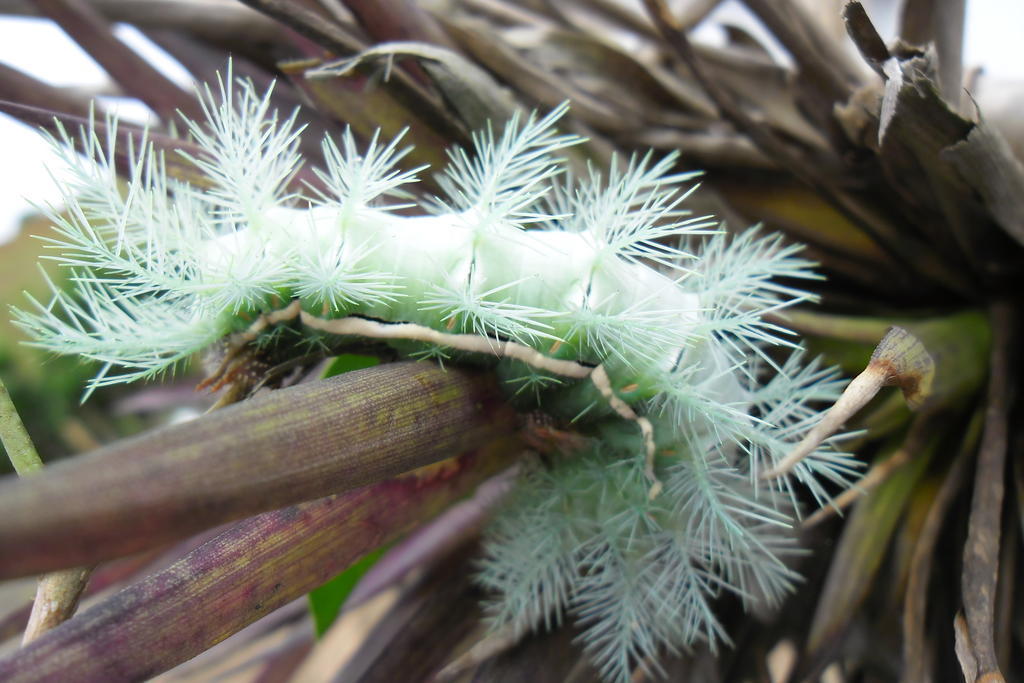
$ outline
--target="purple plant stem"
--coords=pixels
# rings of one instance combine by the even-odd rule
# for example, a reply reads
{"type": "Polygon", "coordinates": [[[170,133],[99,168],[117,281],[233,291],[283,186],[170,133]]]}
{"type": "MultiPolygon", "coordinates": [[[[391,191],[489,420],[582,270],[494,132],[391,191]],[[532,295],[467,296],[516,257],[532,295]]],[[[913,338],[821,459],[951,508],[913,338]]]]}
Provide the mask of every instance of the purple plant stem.
{"type": "Polygon", "coordinates": [[[480,485],[472,498],[457,503],[385,553],[361,579],[349,595],[344,605],[344,609],[350,609],[364,602],[401,579],[413,568],[433,565],[471,538],[476,536],[494,509],[514,486],[518,468],[512,467],[480,485]]]}
{"type": "Polygon", "coordinates": [[[0,577],[13,577],[99,562],[187,537],[203,529],[270,510],[375,483],[452,456],[514,432],[516,420],[493,379],[486,374],[440,368],[430,363],[397,363],[278,390],[188,422],[141,435],[55,465],[29,479],[0,482],[0,577]]]}
{"type": "Polygon", "coordinates": [[[505,465],[519,444],[502,438],[490,446],[458,458],[453,467],[433,468],[426,474],[414,474],[342,494],[264,514],[242,522],[203,545],[177,563],[74,617],[20,650],[0,660],[0,679],[8,683],[75,681],[82,683],[146,679],[186,661],[270,612],[326,581],[369,550],[391,541],[442,510],[476,484],[505,465]]]}

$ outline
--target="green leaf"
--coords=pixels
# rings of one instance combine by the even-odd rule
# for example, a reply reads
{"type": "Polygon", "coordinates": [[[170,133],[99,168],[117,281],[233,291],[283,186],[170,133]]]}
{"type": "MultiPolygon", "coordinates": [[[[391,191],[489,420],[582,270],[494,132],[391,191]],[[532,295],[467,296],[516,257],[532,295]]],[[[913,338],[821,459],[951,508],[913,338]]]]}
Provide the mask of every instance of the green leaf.
{"type": "Polygon", "coordinates": [[[314,620],[316,634],[319,639],[331,626],[348,596],[361,578],[377,561],[387,547],[382,546],[364,555],[345,570],[308,594],[310,610],[314,620]]]}
{"type": "Polygon", "coordinates": [[[322,378],[327,378],[354,371],[373,367],[380,364],[380,359],[373,356],[354,354],[340,354],[332,359],[330,363],[322,374],[322,378]]]}
{"type": "MultiPolygon", "coordinates": [[[[891,540],[921,478],[944,439],[950,439],[947,431],[936,431],[910,461],[900,467],[885,481],[861,499],[846,524],[838,546],[812,622],[806,648],[811,657],[818,656],[840,636],[854,618],[868,595],[875,586],[878,573],[890,545],[891,540]]],[[[895,446],[880,457],[878,461],[891,456],[899,446],[895,446]]]]}

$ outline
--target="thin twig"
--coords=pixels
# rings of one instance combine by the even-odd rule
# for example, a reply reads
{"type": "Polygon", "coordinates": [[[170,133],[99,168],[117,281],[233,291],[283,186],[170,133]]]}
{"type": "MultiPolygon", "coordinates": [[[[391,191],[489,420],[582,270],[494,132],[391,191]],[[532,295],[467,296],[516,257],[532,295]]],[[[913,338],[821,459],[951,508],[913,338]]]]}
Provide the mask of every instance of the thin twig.
{"type": "Polygon", "coordinates": [[[790,0],[744,0],[744,4],[754,13],[786,48],[799,66],[802,77],[810,80],[815,90],[826,98],[828,102],[845,102],[860,84],[858,66],[850,60],[839,44],[833,41],[818,26],[815,18],[802,7],[801,3],[790,0]]]}
{"type": "Polygon", "coordinates": [[[30,616],[22,638],[22,645],[26,645],[73,616],[77,610],[80,599],[87,585],[92,572],[93,567],[80,567],[48,573],[40,577],[37,584],[37,589],[30,616]]]}
{"type": "Polygon", "coordinates": [[[858,376],[853,379],[836,402],[826,411],[822,418],[790,452],[772,468],[761,475],[763,480],[772,480],[788,474],[801,462],[813,453],[848,420],[863,408],[884,387],[890,384],[890,373],[886,367],[876,364],[870,364],[858,376]]]}
{"type": "Polygon", "coordinates": [[[229,378],[240,354],[268,327],[297,319],[304,325],[313,329],[335,335],[365,337],[370,339],[418,341],[459,350],[502,358],[510,358],[549,373],[574,379],[589,379],[615,412],[625,419],[634,422],[640,430],[645,449],[645,472],[652,485],[648,495],[652,500],[659,495],[663,487],[655,473],[655,441],[653,427],[649,419],[636,413],[631,406],[617,396],[603,365],[589,366],[576,361],[554,358],[523,344],[474,334],[451,334],[413,323],[384,323],[356,316],[324,320],[303,310],[297,298],[285,307],[260,316],[249,328],[232,336],[229,349],[220,365],[198,386],[218,388],[229,378]]]}
{"type": "MultiPolygon", "coordinates": [[[[73,616],[91,573],[91,568],[74,568],[50,573],[40,577],[28,622],[22,640],[22,645],[27,643],[73,616]]],[[[43,464],[9,394],[1,378],[0,380],[0,439],[18,475],[26,476],[42,470],[43,464]]]]}
{"type": "Polygon", "coordinates": [[[178,110],[192,119],[202,118],[202,111],[195,97],[181,88],[120,40],[113,32],[110,25],[98,10],[83,0],[36,0],[35,5],[62,28],[71,38],[96,59],[125,92],[139,98],[165,121],[174,120],[178,110]]]}
{"type": "Polygon", "coordinates": [[[638,415],[631,406],[617,396],[603,365],[592,367],[573,361],[549,357],[531,347],[510,341],[469,334],[456,334],[444,333],[425,326],[408,323],[383,323],[353,316],[336,319],[320,319],[302,310],[297,299],[288,308],[297,308],[300,321],[308,327],[333,334],[364,336],[373,339],[415,340],[455,349],[517,360],[535,368],[558,375],[576,379],[588,378],[618,415],[636,424],[641,431],[645,452],[645,472],[652,485],[648,495],[652,500],[660,494],[663,486],[654,473],[655,445],[653,426],[648,418],[638,415]]]}
{"type": "Polygon", "coordinates": [[[944,477],[943,482],[930,507],[913,549],[905,594],[902,625],[903,639],[903,671],[900,683],[926,683],[932,679],[930,663],[925,655],[927,593],[935,545],[943,528],[943,522],[950,507],[964,484],[964,477],[971,454],[976,447],[982,423],[979,411],[972,419],[967,429],[956,458],[944,477]]]}
{"type": "MultiPolygon", "coordinates": [[[[159,29],[177,32],[200,39],[207,43],[219,45],[237,44],[244,41],[248,45],[265,45],[280,40],[283,31],[281,25],[270,18],[233,0],[90,0],[89,5],[111,23],[127,23],[142,29],[159,29]]],[[[32,0],[5,0],[0,7],[3,16],[38,16],[42,13],[32,0]]]]}
{"type": "Polygon", "coordinates": [[[357,53],[366,47],[361,40],[347,31],[344,27],[297,3],[280,0],[240,0],[245,4],[262,13],[275,19],[316,43],[333,51],[340,56],[357,53]]]}
{"type": "Polygon", "coordinates": [[[791,451],[770,470],[761,475],[762,479],[771,480],[791,472],[802,460],[810,455],[848,420],[867,404],[883,387],[896,385],[900,387],[909,406],[913,409],[920,408],[930,396],[935,373],[935,364],[920,338],[902,327],[892,326],[877,346],[866,369],[852,380],[839,398],[791,451]]]}
{"type": "Polygon", "coordinates": [[[830,501],[829,505],[819,508],[803,522],[802,528],[806,530],[838,514],[888,479],[891,475],[908,462],[926,446],[932,435],[933,423],[927,413],[916,417],[901,447],[885,460],[874,465],[868,471],[853,487],[847,489],[830,501]]]}
{"type": "Polygon", "coordinates": [[[902,4],[899,32],[900,38],[909,43],[919,45],[934,44],[937,55],[938,82],[943,98],[954,111],[959,111],[962,98],[962,63],[966,7],[966,0],[908,0],[902,4]]]}
{"type": "Polygon", "coordinates": [[[649,13],[668,45],[682,61],[724,116],[776,162],[821,195],[828,202],[852,221],[861,231],[905,269],[928,280],[958,291],[966,291],[969,287],[936,260],[928,245],[912,240],[885,216],[841,190],[833,187],[822,179],[820,167],[796,152],[768,127],[753,119],[730,93],[708,74],[681,27],[666,6],[664,0],[644,0],[649,13]]]}
{"type": "Polygon", "coordinates": [[[997,681],[1001,678],[994,640],[994,618],[996,591],[999,571],[999,554],[1006,459],[1008,444],[1008,416],[1012,398],[1010,364],[1015,336],[1013,326],[1015,318],[1011,304],[1002,300],[991,307],[993,338],[985,417],[985,425],[977,461],[967,539],[964,547],[962,583],[964,610],[970,645],[977,667],[977,672],[964,671],[967,679],[989,677],[997,681]]]}
{"type": "Polygon", "coordinates": [[[80,91],[53,86],[11,66],[0,63],[0,110],[31,125],[41,125],[45,122],[52,122],[53,112],[62,112],[80,117],[84,120],[88,118],[91,98],[82,95],[80,91]],[[26,121],[17,109],[13,110],[6,105],[15,104],[24,107],[30,107],[49,112],[44,121],[26,121]]]}

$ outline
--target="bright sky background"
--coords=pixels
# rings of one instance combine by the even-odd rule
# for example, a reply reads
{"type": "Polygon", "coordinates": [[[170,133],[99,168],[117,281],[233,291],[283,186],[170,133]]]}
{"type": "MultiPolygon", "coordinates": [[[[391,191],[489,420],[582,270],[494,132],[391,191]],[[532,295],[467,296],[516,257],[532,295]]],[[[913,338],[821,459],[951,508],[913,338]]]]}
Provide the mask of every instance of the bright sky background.
{"type": "MultiPolygon", "coordinates": [[[[0,23],[0,62],[18,69],[53,85],[99,87],[108,81],[104,70],[63,33],[61,29],[47,20],[24,18],[1,18],[0,23]]],[[[59,195],[47,169],[48,164],[58,173],[59,167],[42,137],[32,128],[0,113],[0,206],[0,244],[14,236],[23,217],[33,209],[29,200],[38,203],[57,202],[59,195]]],[[[139,52],[143,53],[152,64],[179,83],[187,85],[192,83],[188,73],[175,61],[131,27],[119,26],[116,30],[119,37],[139,52]]],[[[116,101],[108,99],[108,103],[126,120],[145,121],[149,115],[147,107],[133,100],[116,101]]]]}
{"type": "MultiPolygon", "coordinates": [[[[0,61],[54,85],[62,86],[75,85],[99,86],[107,81],[103,70],[51,23],[45,20],[20,19],[0,19],[0,61]]],[[[32,208],[26,197],[41,203],[57,201],[58,196],[45,164],[54,165],[47,146],[35,131],[0,113],[0,244],[14,236],[20,221],[32,208]]],[[[1024,2],[1020,0],[969,0],[965,60],[968,65],[982,65],[992,77],[1024,79],[1024,2]]],[[[186,71],[132,28],[122,26],[117,30],[120,37],[146,56],[158,68],[180,83],[187,84],[189,80],[186,71]]],[[[118,109],[126,119],[144,120],[148,111],[136,102],[118,102],[118,109]]]]}

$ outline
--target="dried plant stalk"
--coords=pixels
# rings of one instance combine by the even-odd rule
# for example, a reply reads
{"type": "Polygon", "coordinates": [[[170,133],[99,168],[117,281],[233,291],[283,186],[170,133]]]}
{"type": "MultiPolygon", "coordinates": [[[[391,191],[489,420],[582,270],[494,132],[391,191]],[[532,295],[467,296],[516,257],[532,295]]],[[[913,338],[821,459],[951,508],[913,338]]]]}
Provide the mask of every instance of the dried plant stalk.
{"type": "Polygon", "coordinates": [[[476,373],[451,369],[446,371],[425,362],[387,365],[274,392],[186,423],[151,432],[56,465],[31,480],[0,484],[0,576],[17,576],[96,562],[153,547],[222,523],[289,504],[363,486],[430,464],[515,430],[515,419],[493,380],[476,373]]]}

